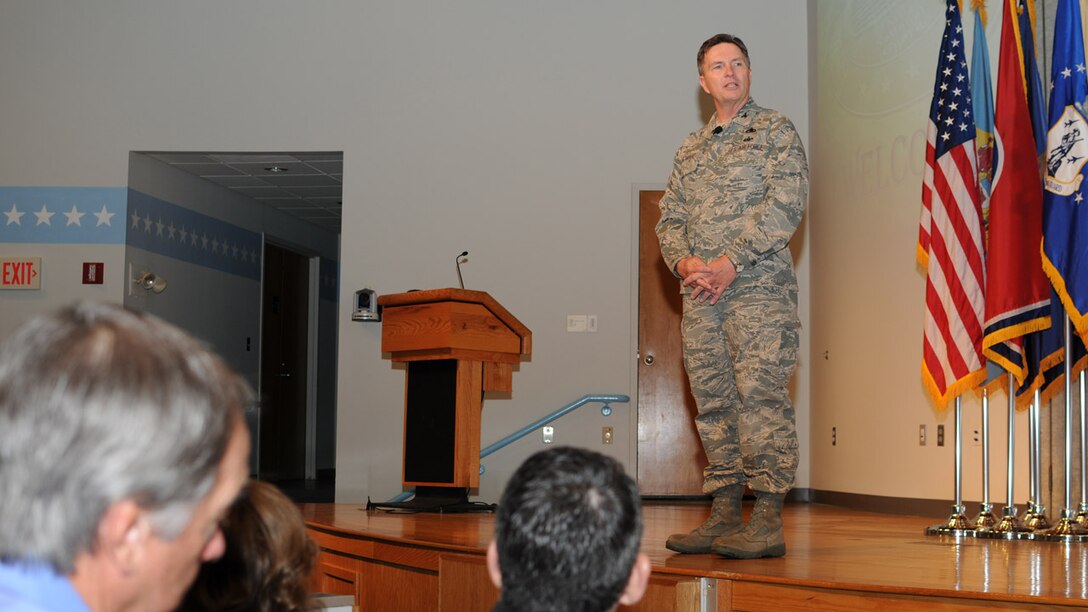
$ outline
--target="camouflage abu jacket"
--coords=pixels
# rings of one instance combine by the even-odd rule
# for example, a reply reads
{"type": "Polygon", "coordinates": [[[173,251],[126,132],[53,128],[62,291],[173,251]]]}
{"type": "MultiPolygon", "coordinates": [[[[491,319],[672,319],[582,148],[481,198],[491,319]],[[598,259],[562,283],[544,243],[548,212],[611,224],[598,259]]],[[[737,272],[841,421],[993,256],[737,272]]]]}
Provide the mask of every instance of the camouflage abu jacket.
{"type": "Polygon", "coordinates": [[[678,261],[693,254],[708,262],[726,254],[739,268],[736,284],[746,284],[760,277],[780,277],[784,272],[793,280],[792,259],[786,248],[803,215],[808,196],[808,166],[803,146],[791,121],[779,112],[761,107],[749,99],[732,121],[717,127],[715,117],[703,128],[686,137],[675,156],[673,169],[660,204],[661,218],[656,227],[664,260],[675,273],[678,261]]]}

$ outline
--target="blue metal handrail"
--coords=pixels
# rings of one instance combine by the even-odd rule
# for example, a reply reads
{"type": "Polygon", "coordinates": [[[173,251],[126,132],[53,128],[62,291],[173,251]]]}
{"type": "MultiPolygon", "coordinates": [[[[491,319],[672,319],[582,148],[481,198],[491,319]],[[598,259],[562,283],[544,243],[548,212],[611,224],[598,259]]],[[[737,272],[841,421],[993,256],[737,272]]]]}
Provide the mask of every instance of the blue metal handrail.
{"type": "Polygon", "coordinates": [[[625,395],[586,395],[576,401],[531,424],[526,426],[481,450],[480,457],[482,459],[524,437],[541,427],[558,419],[588,403],[595,402],[603,402],[602,415],[609,416],[612,412],[609,403],[614,402],[629,403],[629,397],[625,395]]]}
{"type": "MultiPolygon", "coordinates": [[[[482,459],[528,435],[537,429],[558,419],[589,403],[598,402],[604,404],[600,410],[603,416],[610,416],[612,412],[610,402],[627,403],[631,399],[626,395],[585,395],[579,399],[557,410],[535,422],[524,427],[512,433],[481,450],[480,457],[482,459]]],[[[392,503],[404,501],[411,496],[413,492],[403,492],[387,502],[392,503]]],[[[480,465],[480,473],[484,474],[484,467],[480,465]]]]}

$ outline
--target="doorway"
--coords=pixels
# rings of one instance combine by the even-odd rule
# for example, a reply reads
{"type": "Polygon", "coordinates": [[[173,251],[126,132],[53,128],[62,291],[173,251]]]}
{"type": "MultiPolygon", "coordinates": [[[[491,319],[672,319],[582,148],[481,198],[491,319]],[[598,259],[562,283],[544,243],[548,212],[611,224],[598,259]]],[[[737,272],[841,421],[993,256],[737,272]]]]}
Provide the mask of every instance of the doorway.
{"type": "Polygon", "coordinates": [[[638,482],[641,495],[675,497],[702,496],[703,469],[708,464],[693,420],[697,412],[683,364],[680,325],[682,306],[679,283],[662,259],[655,228],[660,216],[658,204],[663,194],[661,190],[639,190],[638,195],[638,229],[639,277],[638,308],[638,482]]]}
{"type": "Polygon", "coordinates": [[[264,281],[262,287],[262,311],[259,425],[256,436],[258,443],[258,475],[260,479],[274,481],[312,479],[307,459],[313,443],[312,413],[314,409],[311,397],[310,348],[311,290],[310,257],[266,241],[264,251],[264,281]]]}

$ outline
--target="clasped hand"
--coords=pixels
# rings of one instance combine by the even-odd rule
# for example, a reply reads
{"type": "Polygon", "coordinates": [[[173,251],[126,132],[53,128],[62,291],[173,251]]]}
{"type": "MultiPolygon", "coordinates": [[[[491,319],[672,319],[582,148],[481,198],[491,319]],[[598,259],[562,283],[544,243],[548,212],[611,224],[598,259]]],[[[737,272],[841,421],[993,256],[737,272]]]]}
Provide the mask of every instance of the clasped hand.
{"type": "Polygon", "coordinates": [[[704,302],[708,300],[714,305],[737,276],[737,272],[733,263],[728,257],[724,255],[708,263],[695,256],[684,258],[677,265],[677,271],[682,278],[685,286],[692,287],[691,298],[704,302]]]}

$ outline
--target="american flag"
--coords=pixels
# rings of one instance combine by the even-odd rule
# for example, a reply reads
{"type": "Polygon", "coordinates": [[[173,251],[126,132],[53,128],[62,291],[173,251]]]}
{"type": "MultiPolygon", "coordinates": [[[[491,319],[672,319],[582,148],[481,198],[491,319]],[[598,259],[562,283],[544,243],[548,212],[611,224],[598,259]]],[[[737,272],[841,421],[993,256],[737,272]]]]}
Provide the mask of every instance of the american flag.
{"type": "Polygon", "coordinates": [[[946,0],[947,13],[927,131],[927,148],[922,200],[922,209],[917,256],[927,271],[922,375],[937,408],[943,409],[951,398],[977,386],[985,379],[985,362],[982,355],[985,277],[981,205],[975,150],[976,125],[973,118],[967,65],[964,49],[961,18],[957,0],[946,0]]]}

